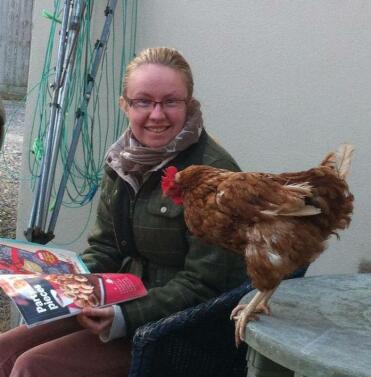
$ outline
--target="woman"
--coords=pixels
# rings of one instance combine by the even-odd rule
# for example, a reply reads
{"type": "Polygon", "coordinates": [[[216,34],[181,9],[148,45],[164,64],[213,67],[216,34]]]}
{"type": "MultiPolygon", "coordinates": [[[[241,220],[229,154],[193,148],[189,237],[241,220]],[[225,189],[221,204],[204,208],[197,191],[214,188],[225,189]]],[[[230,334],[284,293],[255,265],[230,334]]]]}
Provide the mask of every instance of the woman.
{"type": "Polygon", "coordinates": [[[148,296],[127,303],[99,309],[85,308],[81,315],[31,329],[20,327],[0,336],[0,376],[79,376],[126,376],[130,365],[130,339],[139,326],[207,300],[240,284],[245,278],[243,261],[237,255],[202,243],[188,232],[183,218],[182,207],[173,205],[170,200],[161,196],[160,179],[164,167],[170,164],[182,169],[192,164],[205,164],[235,170],[239,169],[231,156],[212,140],[204,130],[199,103],[193,97],[193,81],[190,67],[181,54],[174,49],[164,48],[145,49],[129,64],[125,75],[120,106],[130,120],[130,126],[123,135],[108,151],[96,223],[89,240],[90,247],[81,255],[91,272],[131,272],[140,276],[149,290],[148,296]]]}

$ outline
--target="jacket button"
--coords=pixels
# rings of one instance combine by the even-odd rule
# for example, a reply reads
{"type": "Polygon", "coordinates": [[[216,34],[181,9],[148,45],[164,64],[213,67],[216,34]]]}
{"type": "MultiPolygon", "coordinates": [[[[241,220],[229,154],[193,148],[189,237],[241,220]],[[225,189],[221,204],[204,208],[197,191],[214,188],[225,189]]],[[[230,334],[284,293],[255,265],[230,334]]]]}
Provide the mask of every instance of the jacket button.
{"type": "Polygon", "coordinates": [[[160,208],[160,212],[164,214],[165,213],[167,212],[167,207],[164,206],[160,208]]]}
{"type": "Polygon", "coordinates": [[[121,246],[125,247],[127,245],[127,241],[123,240],[122,242],[121,240],[121,246]]]}

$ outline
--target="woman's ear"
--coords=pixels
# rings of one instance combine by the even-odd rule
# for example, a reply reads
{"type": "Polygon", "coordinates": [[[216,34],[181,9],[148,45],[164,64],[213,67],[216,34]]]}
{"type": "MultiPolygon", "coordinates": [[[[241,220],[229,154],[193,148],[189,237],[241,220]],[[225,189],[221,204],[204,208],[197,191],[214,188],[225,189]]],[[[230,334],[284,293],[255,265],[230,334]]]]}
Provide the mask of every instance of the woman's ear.
{"type": "Polygon", "coordinates": [[[188,115],[193,113],[195,109],[195,106],[197,106],[197,101],[193,96],[189,98],[187,102],[187,109],[186,107],[187,115],[188,115]]]}
{"type": "Polygon", "coordinates": [[[120,96],[119,101],[119,106],[122,111],[127,115],[129,108],[129,106],[127,102],[123,96],[120,96]]]}

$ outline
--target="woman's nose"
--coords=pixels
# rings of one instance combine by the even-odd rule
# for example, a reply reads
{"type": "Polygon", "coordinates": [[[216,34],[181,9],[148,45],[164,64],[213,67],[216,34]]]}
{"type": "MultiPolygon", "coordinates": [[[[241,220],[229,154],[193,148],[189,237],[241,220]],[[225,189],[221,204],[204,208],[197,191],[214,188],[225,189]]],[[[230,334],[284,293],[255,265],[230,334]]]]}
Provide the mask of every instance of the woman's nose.
{"type": "Polygon", "coordinates": [[[165,118],[165,114],[161,103],[155,103],[153,108],[150,114],[150,118],[154,119],[158,119],[165,118]]]}

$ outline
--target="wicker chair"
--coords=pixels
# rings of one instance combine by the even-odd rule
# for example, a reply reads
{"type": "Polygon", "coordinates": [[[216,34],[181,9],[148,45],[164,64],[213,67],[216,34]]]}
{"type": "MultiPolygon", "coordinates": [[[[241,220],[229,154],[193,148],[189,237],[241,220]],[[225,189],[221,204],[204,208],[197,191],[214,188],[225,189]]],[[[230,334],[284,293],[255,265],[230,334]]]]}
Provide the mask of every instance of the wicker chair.
{"type": "MultiPolygon", "coordinates": [[[[237,349],[234,343],[234,322],[229,319],[230,312],[243,296],[253,289],[250,282],[245,282],[241,286],[223,294],[216,298],[209,301],[187,309],[155,322],[149,323],[141,327],[137,330],[133,339],[132,362],[129,377],[241,377],[245,377],[247,372],[246,363],[247,346],[243,344],[237,349]]],[[[290,278],[305,276],[306,267],[295,272],[290,278]]]]}

